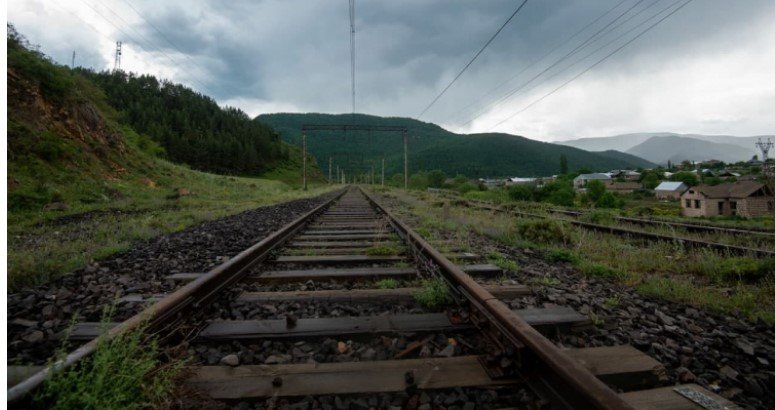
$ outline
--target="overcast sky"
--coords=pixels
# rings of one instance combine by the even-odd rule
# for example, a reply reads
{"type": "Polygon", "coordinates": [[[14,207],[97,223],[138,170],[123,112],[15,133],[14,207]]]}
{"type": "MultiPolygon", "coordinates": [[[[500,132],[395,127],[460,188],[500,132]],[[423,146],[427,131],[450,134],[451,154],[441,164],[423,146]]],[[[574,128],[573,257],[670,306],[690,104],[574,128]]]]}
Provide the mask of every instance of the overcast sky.
{"type": "MultiPolygon", "coordinates": [[[[620,51],[550,95],[540,100],[675,9],[676,0],[530,0],[457,82],[422,118],[459,132],[503,131],[547,141],[635,132],[663,131],[737,135],[775,134],[775,0],[694,0],[620,51]],[[542,72],[587,40],[586,46],[537,77],[542,72]],[[511,97],[498,102],[509,90],[520,90],[511,97]]],[[[269,112],[351,112],[348,2],[344,0],[237,0],[233,1],[181,0],[80,0],[76,1],[8,0],[8,19],[19,31],[56,61],[68,65],[75,50],[77,65],[101,69],[112,68],[116,40],[123,41],[122,69],[151,74],[183,83],[216,99],[220,104],[237,106],[252,116],[269,112]]],[[[521,1],[363,0],[356,2],[356,111],[375,115],[417,117],[517,7],[521,1]]]]}

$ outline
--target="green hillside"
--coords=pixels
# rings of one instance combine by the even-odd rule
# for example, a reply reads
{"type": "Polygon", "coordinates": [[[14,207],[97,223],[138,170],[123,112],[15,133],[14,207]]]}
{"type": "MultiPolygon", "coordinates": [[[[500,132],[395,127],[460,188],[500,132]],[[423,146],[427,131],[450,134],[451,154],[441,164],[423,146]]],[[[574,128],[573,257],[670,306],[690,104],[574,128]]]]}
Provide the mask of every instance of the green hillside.
{"type": "MultiPolygon", "coordinates": [[[[7,137],[8,284],[12,289],[41,282],[128,248],[137,242],[165,233],[180,230],[189,225],[269,204],[318,194],[332,187],[315,183],[310,191],[298,190],[300,154],[296,148],[288,147],[289,160],[275,160],[265,174],[292,179],[293,185],[274,180],[218,175],[194,170],[166,159],[162,148],[152,137],[136,132],[114,108],[105,92],[81,74],[53,63],[26,43],[23,37],[9,28],[7,43],[8,132],[7,137]]],[[[320,181],[319,171],[313,167],[313,181],[320,181]]],[[[183,116],[186,110],[177,110],[183,116]]]]}
{"type": "MultiPolygon", "coordinates": [[[[461,135],[450,132],[434,124],[401,117],[382,117],[359,114],[300,114],[280,113],[261,115],[255,119],[274,128],[286,142],[299,146],[301,138],[301,125],[306,124],[353,124],[406,126],[409,130],[410,173],[423,170],[440,169],[449,175],[462,174],[473,177],[526,176],[544,176],[560,173],[560,157],[565,154],[570,171],[586,168],[596,171],[643,167],[650,163],[631,156],[593,153],[571,147],[531,140],[520,136],[498,133],[461,135]]],[[[329,158],[337,165],[354,172],[368,170],[373,163],[378,169],[380,160],[384,155],[387,175],[403,172],[403,147],[400,133],[314,131],[308,134],[308,149],[316,157],[324,172],[329,158]]]]}

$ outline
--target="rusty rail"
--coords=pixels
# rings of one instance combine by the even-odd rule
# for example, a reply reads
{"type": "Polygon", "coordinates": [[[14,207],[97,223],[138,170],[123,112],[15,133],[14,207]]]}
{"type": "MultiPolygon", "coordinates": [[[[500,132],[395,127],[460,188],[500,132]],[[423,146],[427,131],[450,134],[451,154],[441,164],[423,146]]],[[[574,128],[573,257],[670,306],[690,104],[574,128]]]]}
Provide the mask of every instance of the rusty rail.
{"type": "MultiPolygon", "coordinates": [[[[212,299],[216,294],[240,279],[249,272],[251,268],[265,259],[275,249],[301,230],[311,218],[328,207],[347,190],[342,189],[330,199],[270,235],[226,262],[216,267],[201,277],[170,294],[151,306],[109,330],[101,340],[109,340],[138,328],[147,323],[149,332],[159,329],[168,324],[184,317],[187,309],[197,310],[212,299]]],[[[92,340],[16,385],[7,390],[7,404],[12,405],[19,403],[42,384],[54,369],[59,370],[69,367],[94,353],[100,341],[99,337],[92,340]]]]}
{"type": "Polygon", "coordinates": [[[524,371],[535,372],[541,376],[543,390],[550,393],[555,404],[572,409],[588,408],[603,409],[629,409],[633,407],[586,369],[565,354],[556,346],[509,309],[506,305],[491,294],[404,223],[382,206],[373,196],[362,190],[368,199],[385,214],[396,231],[406,240],[409,245],[436,264],[447,282],[468,299],[473,307],[482,311],[485,317],[489,318],[494,326],[507,334],[510,339],[517,340],[539,359],[539,364],[524,371]]]}

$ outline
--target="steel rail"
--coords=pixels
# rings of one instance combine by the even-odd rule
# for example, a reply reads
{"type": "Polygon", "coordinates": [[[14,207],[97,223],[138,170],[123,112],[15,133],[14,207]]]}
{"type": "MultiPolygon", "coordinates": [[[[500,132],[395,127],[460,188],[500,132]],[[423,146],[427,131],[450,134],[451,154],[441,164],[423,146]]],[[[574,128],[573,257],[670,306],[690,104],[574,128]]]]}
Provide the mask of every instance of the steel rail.
{"type": "MultiPolygon", "coordinates": [[[[775,257],[775,251],[747,247],[693,239],[625,228],[586,222],[570,219],[559,219],[572,225],[595,231],[617,235],[624,235],[657,241],[677,242],[685,246],[691,246],[697,248],[707,248],[719,251],[740,255],[746,255],[753,254],[759,257],[768,258],[775,257]]],[[[549,218],[549,216],[513,210],[503,209],[490,205],[475,205],[477,208],[496,212],[509,213],[513,215],[534,218],[544,219],[549,218]]]]}
{"type": "Polygon", "coordinates": [[[495,320],[494,326],[508,333],[509,337],[518,340],[538,358],[540,362],[537,368],[529,370],[540,373],[545,381],[543,385],[554,395],[558,402],[568,408],[623,409],[633,408],[611,389],[585,368],[568,356],[521,318],[512,312],[509,307],[499,300],[453,263],[377,201],[372,195],[360,189],[373,205],[383,212],[396,231],[405,239],[408,244],[437,265],[445,279],[470,301],[474,308],[483,310],[484,316],[495,320]]]}
{"type": "Polygon", "coordinates": [[[52,371],[58,371],[71,366],[94,353],[99,343],[115,338],[141,326],[147,324],[149,334],[176,319],[181,318],[187,309],[198,310],[218,293],[246,275],[256,265],[268,257],[273,250],[282,245],[300,230],[316,215],[325,209],[345,193],[347,189],[342,189],[331,198],[273,233],[259,242],[190,283],[175,291],[144,310],[109,330],[104,335],[92,340],[70,353],[65,357],[42,369],[28,378],[7,390],[7,405],[17,405],[41,385],[52,371]]]}

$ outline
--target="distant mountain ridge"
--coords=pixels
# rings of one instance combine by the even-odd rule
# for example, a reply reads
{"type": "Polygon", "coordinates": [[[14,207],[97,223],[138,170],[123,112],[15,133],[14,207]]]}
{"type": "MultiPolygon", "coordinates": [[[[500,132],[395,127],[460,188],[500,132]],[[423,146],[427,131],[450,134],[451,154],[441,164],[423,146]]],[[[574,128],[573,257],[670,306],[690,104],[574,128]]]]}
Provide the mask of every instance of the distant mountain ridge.
{"type": "Polygon", "coordinates": [[[639,133],[625,134],[607,137],[584,138],[557,142],[557,143],[591,151],[599,151],[612,149],[643,157],[649,161],[664,164],[669,160],[673,162],[679,162],[683,160],[692,160],[696,161],[716,159],[728,162],[747,160],[759,153],[755,146],[755,142],[760,138],[765,139],[770,138],[775,140],[775,135],[765,135],[741,137],[722,135],[682,134],[663,132],[639,133]],[[669,140],[676,146],[665,144],[665,138],[674,138],[669,140]]]}
{"type": "MultiPolygon", "coordinates": [[[[593,153],[567,146],[532,140],[521,136],[499,133],[471,134],[467,135],[450,132],[434,124],[401,117],[383,117],[360,114],[302,114],[278,113],[261,115],[255,119],[274,128],[284,141],[300,146],[301,128],[303,124],[353,124],[406,126],[409,130],[410,174],[422,170],[440,169],[449,175],[462,174],[471,177],[488,177],[521,176],[530,177],[554,175],[560,173],[560,156],[565,155],[570,171],[586,168],[594,171],[646,167],[654,167],[652,163],[625,153],[612,152],[604,153],[593,153]]],[[[307,143],[310,151],[325,168],[330,156],[334,168],[340,166],[355,172],[370,172],[372,164],[379,174],[382,157],[386,162],[387,176],[403,172],[403,145],[400,133],[362,132],[332,132],[316,131],[308,133],[307,143]]]]}

